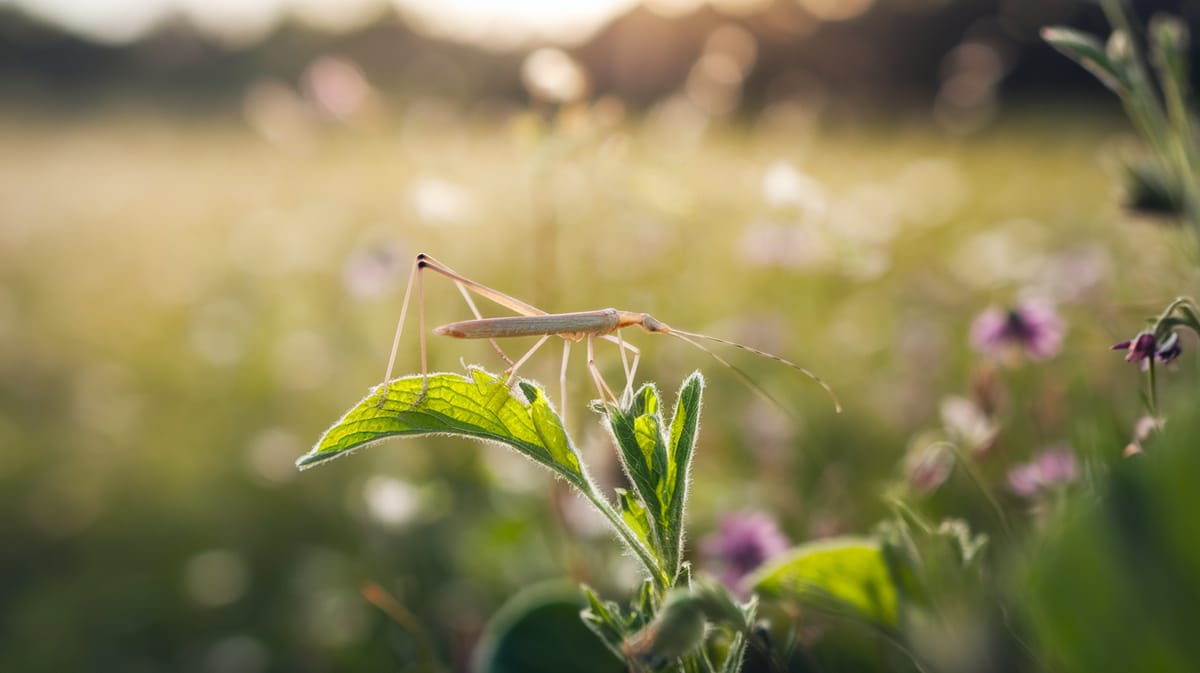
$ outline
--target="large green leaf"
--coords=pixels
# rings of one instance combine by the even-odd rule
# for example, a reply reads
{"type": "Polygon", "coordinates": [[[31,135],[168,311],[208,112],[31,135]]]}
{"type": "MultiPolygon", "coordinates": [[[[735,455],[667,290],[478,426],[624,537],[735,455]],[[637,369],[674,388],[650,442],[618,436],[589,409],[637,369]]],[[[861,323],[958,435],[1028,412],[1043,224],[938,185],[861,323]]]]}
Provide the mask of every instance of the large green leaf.
{"type": "Polygon", "coordinates": [[[896,628],[898,617],[897,592],[890,575],[887,563],[878,543],[872,539],[847,537],[822,540],[802,545],[757,572],[752,579],[755,592],[764,597],[792,601],[831,611],[847,612],[888,629],[896,628]]]}
{"type": "Polygon", "coordinates": [[[386,399],[381,403],[385,388],[378,386],[323,434],[311,451],[297,460],[297,466],[303,469],[390,437],[453,434],[505,444],[547,467],[586,491],[591,490],[580,464],[577,452],[563,429],[561,421],[540,389],[528,384],[521,384],[527,401],[519,400],[502,380],[480,369],[470,368],[469,377],[448,373],[428,375],[426,388],[420,375],[396,379],[386,385],[386,399]]]}

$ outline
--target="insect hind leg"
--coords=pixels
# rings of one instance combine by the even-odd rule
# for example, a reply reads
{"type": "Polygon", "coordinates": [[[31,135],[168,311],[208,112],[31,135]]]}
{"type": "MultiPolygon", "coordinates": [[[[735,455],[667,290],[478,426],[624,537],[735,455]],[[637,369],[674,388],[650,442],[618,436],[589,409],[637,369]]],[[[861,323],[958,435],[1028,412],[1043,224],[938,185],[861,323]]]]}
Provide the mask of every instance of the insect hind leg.
{"type": "Polygon", "coordinates": [[[589,334],[586,339],[587,347],[587,366],[595,384],[601,400],[605,404],[612,404],[619,407],[620,402],[604,380],[595,361],[594,345],[595,339],[595,335],[589,334]]]}

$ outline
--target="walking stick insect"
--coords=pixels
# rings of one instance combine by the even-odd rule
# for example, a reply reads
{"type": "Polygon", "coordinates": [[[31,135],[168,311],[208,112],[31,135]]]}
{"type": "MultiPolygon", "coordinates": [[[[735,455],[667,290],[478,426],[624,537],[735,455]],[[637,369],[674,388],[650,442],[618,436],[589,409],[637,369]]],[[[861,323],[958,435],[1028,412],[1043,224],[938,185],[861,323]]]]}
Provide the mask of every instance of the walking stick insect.
{"type": "Polygon", "coordinates": [[[620,406],[631,399],[633,382],[640,356],[640,350],[625,342],[620,335],[620,329],[637,325],[648,332],[673,336],[703,351],[735,372],[748,386],[778,406],[778,402],[737,367],[698,341],[705,340],[738,348],[783,364],[805,375],[823,388],[831,398],[837,411],[841,411],[840,403],[831,387],[808,369],[782,357],[746,345],[712,336],[675,329],[647,314],[609,308],[591,311],[552,314],[499,291],[469,279],[424,253],[419,253],[412,267],[383,382],[380,406],[386,401],[387,383],[391,377],[413,288],[417,288],[419,342],[423,387],[413,406],[419,404],[429,390],[423,294],[423,270],[432,270],[454,282],[475,318],[443,325],[434,329],[434,334],[465,339],[486,339],[509,366],[505,373],[510,382],[515,381],[518,369],[552,336],[562,337],[564,345],[560,377],[562,413],[566,412],[566,376],[570,347],[573,342],[586,341],[587,366],[602,401],[620,406]],[[620,351],[626,381],[620,401],[604,380],[595,362],[595,341],[598,337],[616,343],[620,351]],[[515,362],[505,354],[496,339],[525,336],[542,337],[515,362]],[[519,314],[515,316],[484,318],[471,297],[471,292],[519,314]]]}

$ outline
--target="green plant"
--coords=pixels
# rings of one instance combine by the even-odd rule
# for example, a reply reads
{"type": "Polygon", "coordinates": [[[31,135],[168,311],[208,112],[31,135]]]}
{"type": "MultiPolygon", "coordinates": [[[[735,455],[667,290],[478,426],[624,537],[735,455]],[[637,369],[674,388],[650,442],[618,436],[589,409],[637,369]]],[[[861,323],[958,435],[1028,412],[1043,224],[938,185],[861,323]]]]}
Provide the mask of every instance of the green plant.
{"type": "MultiPolygon", "coordinates": [[[[703,378],[697,371],[683,381],[674,410],[666,419],[655,384],[643,384],[626,408],[596,405],[610,429],[631,488],[615,490],[615,505],[597,488],[560,418],[538,386],[521,380],[518,394],[501,379],[475,367],[465,376],[445,373],[428,376],[426,387],[420,375],[401,378],[374,389],[326,432],[311,451],[296,462],[304,469],[391,437],[448,434],[507,445],[569,483],[603,515],[615,535],[641,563],[646,578],[626,607],[600,598],[591,588],[583,587],[588,606],[581,617],[611,652],[635,670],[739,671],[755,630],[757,596],[740,602],[724,585],[692,576],[684,559],[683,536],[689,477],[701,412],[703,378]]],[[[870,540],[848,539],[801,547],[765,569],[752,581],[756,592],[768,597],[827,607],[839,606],[846,612],[891,629],[896,623],[896,594],[879,544],[870,540]]]]}

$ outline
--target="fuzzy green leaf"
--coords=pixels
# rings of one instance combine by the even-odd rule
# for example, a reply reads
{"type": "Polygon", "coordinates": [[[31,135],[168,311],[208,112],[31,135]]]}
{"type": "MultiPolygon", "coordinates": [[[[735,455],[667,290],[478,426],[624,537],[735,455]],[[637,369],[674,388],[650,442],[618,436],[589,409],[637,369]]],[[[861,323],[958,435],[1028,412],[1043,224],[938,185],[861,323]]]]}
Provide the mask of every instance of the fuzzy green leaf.
{"type": "Polygon", "coordinates": [[[665,551],[671,555],[670,562],[677,564],[682,555],[682,543],[689,470],[699,423],[704,380],[700,372],[695,372],[685,380],[680,390],[670,427],[669,456],[667,467],[659,492],[664,502],[666,525],[664,532],[665,551]]]}
{"type": "Polygon", "coordinates": [[[655,537],[655,528],[648,516],[645,507],[637,497],[625,489],[617,488],[616,492],[618,497],[619,510],[623,520],[629,529],[633,531],[641,542],[649,548],[653,548],[655,537]]]}
{"type": "Polygon", "coordinates": [[[446,373],[429,375],[427,390],[422,398],[422,377],[418,375],[393,380],[386,385],[386,400],[380,404],[384,386],[377,387],[323,434],[311,451],[297,460],[297,466],[303,469],[390,437],[449,434],[505,444],[552,470],[580,488],[590,488],[580,466],[577,452],[563,430],[561,421],[539,389],[526,383],[521,387],[530,401],[522,401],[512,394],[506,384],[495,376],[477,368],[470,368],[470,377],[446,373]]]}
{"type": "Polygon", "coordinates": [[[609,421],[624,466],[653,528],[652,546],[663,561],[663,567],[672,577],[678,573],[682,552],[683,525],[688,473],[698,426],[704,377],[697,372],[687,378],[681,388],[671,422],[669,438],[665,432],[657,389],[651,384],[644,385],[636,394],[630,407],[624,410],[609,409],[609,421]]]}
{"type": "Polygon", "coordinates": [[[804,544],[755,573],[752,579],[755,592],[765,597],[792,601],[831,611],[846,612],[889,629],[895,628],[898,621],[897,591],[890,575],[886,559],[877,541],[864,538],[836,538],[804,544]]]}
{"type": "MultiPolygon", "coordinates": [[[[664,510],[658,491],[659,482],[665,469],[667,452],[661,430],[661,419],[658,414],[658,395],[654,384],[645,384],[637,393],[631,406],[625,410],[609,409],[609,424],[617,443],[621,460],[638,497],[655,527],[657,533],[664,528],[664,510]]],[[[656,535],[654,549],[661,549],[661,542],[656,535]]]]}
{"type": "Polygon", "coordinates": [[[581,471],[578,457],[563,427],[561,418],[554,410],[547,399],[543,390],[527,382],[521,382],[520,386],[530,403],[529,407],[531,419],[543,445],[548,449],[557,464],[569,468],[572,473],[579,474],[581,471]]]}

